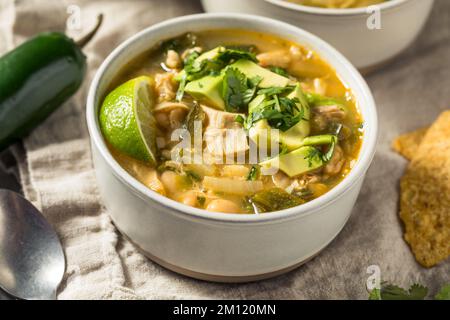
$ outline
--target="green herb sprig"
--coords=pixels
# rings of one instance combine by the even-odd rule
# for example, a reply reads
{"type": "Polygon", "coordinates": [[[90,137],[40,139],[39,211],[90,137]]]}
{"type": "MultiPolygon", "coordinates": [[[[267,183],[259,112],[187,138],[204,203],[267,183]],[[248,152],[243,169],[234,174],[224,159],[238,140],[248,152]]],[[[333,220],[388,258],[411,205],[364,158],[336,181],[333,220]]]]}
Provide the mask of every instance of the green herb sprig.
{"type": "Polygon", "coordinates": [[[224,100],[225,106],[226,111],[231,112],[245,112],[249,103],[255,96],[258,84],[261,82],[262,78],[260,77],[249,78],[242,72],[235,68],[227,68],[224,73],[222,96],[224,100]]]}
{"type": "Polygon", "coordinates": [[[176,96],[177,101],[181,101],[184,95],[184,90],[187,83],[201,78],[208,75],[219,75],[221,70],[231,63],[238,60],[243,59],[249,60],[257,63],[256,55],[252,52],[235,49],[228,49],[224,48],[212,59],[208,59],[198,60],[200,53],[196,51],[192,52],[184,61],[184,72],[181,78],[178,90],[176,96]]]}
{"type": "MultiPolygon", "coordinates": [[[[409,289],[405,289],[395,285],[385,282],[381,284],[381,289],[374,289],[370,291],[369,296],[369,300],[423,300],[427,297],[428,293],[428,288],[420,284],[414,283],[416,284],[411,285],[409,289]]],[[[445,284],[441,289],[434,297],[434,299],[439,300],[450,300],[450,284],[445,284]]]]}

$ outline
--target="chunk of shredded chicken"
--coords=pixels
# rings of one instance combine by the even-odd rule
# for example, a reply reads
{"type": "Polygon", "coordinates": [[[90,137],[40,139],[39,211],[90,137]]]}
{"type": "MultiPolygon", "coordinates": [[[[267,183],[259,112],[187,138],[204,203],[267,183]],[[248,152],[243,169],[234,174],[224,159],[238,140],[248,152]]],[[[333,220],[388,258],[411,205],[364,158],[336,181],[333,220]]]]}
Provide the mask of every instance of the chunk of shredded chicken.
{"type": "Polygon", "coordinates": [[[324,106],[318,106],[314,108],[314,112],[317,114],[324,116],[327,120],[342,120],[345,118],[346,114],[345,110],[341,107],[337,105],[326,105],[324,106]]]}
{"type": "Polygon", "coordinates": [[[293,45],[287,49],[283,49],[266,52],[256,55],[260,65],[264,67],[273,66],[282,68],[287,69],[298,61],[307,58],[303,52],[300,47],[293,45]]]}
{"type": "Polygon", "coordinates": [[[165,63],[166,66],[172,69],[178,69],[181,67],[182,63],[180,56],[175,50],[168,50],[167,53],[167,55],[165,63]]]}
{"type": "MultiPolygon", "coordinates": [[[[236,117],[240,114],[234,113],[226,112],[218,110],[202,105],[201,104],[202,109],[205,113],[207,117],[207,125],[206,129],[212,128],[217,129],[226,129],[239,128],[242,126],[235,121],[236,117]]],[[[244,116],[243,113],[239,115],[244,116]]]]}
{"type": "Polygon", "coordinates": [[[284,173],[282,171],[278,171],[276,174],[272,175],[272,180],[275,186],[279,187],[280,188],[284,189],[288,188],[293,182],[295,180],[289,177],[284,173]]]}
{"type": "Polygon", "coordinates": [[[229,155],[236,154],[242,157],[249,148],[245,133],[242,129],[241,125],[235,121],[237,114],[235,113],[224,112],[204,106],[201,106],[207,117],[207,125],[204,132],[205,152],[215,156],[229,155]]]}
{"type": "Polygon", "coordinates": [[[345,163],[345,160],[344,153],[341,147],[337,145],[335,148],[333,155],[330,161],[325,165],[324,169],[324,173],[330,176],[334,176],[340,173],[345,163]]]}
{"type": "Polygon", "coordinates": [[[157,95],[157,99],[159,103],[166,101],[170,101],[174,99],[176,95],[177,88],[177,84],[174,80],[174,74],[169,72],[159,73],[155,75],[155,88],[157,95]]]}
{"type": "Polygon", "coordinates": [[[313,112],[314,116],[313,115],[312,120],[315,126],[320,130],[326,129],[331,122],[339,122],[343,120],[346,116],[346,112],[340,106],[336,105],[328,105],[324,106],[318,106],[313,108],[313,112]]]}
{"type": "Polygon", "coordinates": [[[258,59],[260,65],[264,67],[273,66],[283,68],[288,68],[291,62],[292,57],[291,56],[287,50],[277,50],[275,51],[271,51],[263,53],[257,55],[257,59],[258,59]]]}
{"type": "Polygon", "coordinates": [[[272,180],[275,186],[284,189],[291,194],[294,191],[298,191],[307,187],[311,184],[317,183],[320,181],[320,177],[319,173],[308,173],[295,178],[291,178],[279,170],[277,173],[272,176],[272,180]]]}

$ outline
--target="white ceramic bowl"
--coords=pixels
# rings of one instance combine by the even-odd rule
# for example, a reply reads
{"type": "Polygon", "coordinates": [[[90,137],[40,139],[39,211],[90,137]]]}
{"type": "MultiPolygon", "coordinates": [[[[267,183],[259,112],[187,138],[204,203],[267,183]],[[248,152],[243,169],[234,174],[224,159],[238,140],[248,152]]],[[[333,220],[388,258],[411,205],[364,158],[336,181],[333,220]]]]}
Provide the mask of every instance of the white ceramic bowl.
{"type": "Polygon", "coordinates": [[[381,29],[370,30],[367,26],[369,15],[366,8],[338,9],[328,9],[305,6],[287,2],[283,0],[228,0],[224,1],[212,0],[202,0],[203,6],[207,12],[230,12],[255,14],[277,19],[287,22],[300,27],[317,35],[335,47],[342,53],[358,68],[364,71],[372,69],[395,57],[411,44],[423,28],[432,8],[434,0],[393,0],[380,4],[381,29]]]}
{"type": "Polygon", "coordinates": [[[197,278],[216,281],[241,282],[271,277],[294,268],[314,256],[330,243],[343,227],[349,217],[361,187],[365,175],[375,151],[377,134],[377,113],[370,90],[356,69],[337,51],[316,36],[283,22],[255,16],[231,14],[202,14],[176,18],[148,28],[130,38],[113,51],[100,67],[90,87],[87,104],[87,119],[98,183],[105,204],[117,228],[136,244],[149,258],[172,270],[197,278]],[[120,69],[135,57],[163,40],[191,31],[222,29],[231,27],[271,33],[309,47],[318,53],[333,66],[342,79],[353,91],[359,103],[364,120],[364,138],[359,158],[354,168],[342,182],[328,193],[306,204],[286,210],[258,215],[220,214],[187,206],[155,193],[140,183],[119,166],[108,150],[99,128],[98,113],[105,91],[120,69]]]}

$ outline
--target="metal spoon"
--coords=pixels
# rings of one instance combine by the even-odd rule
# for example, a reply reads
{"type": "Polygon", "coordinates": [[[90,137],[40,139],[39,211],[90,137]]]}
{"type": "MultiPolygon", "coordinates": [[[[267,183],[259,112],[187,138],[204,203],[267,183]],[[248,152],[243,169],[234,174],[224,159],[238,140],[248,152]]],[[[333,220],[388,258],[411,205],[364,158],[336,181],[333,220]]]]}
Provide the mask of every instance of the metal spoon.
{"type": "Polygon", "coordinates": [[[55,231],[38,210],[27,200],[17,193],[6,190],[0,190],[0,287],[8,293],[20,299],[56,299],[56,292],[64,274],[65,266],[65,258],[60,241],[55,231]]]}

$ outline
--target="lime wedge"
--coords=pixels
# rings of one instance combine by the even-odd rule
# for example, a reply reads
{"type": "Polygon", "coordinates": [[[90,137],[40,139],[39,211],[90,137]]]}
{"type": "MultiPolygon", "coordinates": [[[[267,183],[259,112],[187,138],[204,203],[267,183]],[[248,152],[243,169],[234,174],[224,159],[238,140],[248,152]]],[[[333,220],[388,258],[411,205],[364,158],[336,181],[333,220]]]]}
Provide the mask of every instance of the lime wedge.
{"type": "Polygon", "coordinates": [[[153,93],[154,82],[152,78],[146,76],[143,76],[130,80],[116,88],[106,96],[100,110],[100,126],[103,134],[108,143],[118,150],[134,158],[148,163],[152,165],[156,165],[156,157],[157,153],[156,140],[156,121],[152,113],[154,105],[154,91],[153,93]]]}

